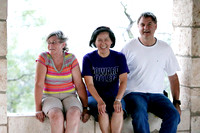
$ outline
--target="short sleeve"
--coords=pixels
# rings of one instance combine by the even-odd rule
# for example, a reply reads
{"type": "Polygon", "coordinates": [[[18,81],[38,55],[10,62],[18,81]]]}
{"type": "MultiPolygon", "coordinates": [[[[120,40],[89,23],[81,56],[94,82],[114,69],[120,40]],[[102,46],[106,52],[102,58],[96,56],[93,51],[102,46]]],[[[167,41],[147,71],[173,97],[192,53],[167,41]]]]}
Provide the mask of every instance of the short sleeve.
{"type": "Polygon", "coordinates": [[[74,54],[70,53],[65,53],[65,66],[71,67],[71,69],[72,69],[78,65],[79,64],[77,59],[74,54]]]}
{"type": "Polygon", "coordinates": [[[43,52],[43,54],[42,52],[36,60],[36,62],[39,62],[46,66],[47,66],[48,62],[48,56],[50,56],[47,52],[43,52]]]}
{"type": "Polygon", "coordinates": [[[76,59],[75,55],[72,54],[72,69],[78,65],[79,64],[77,58],[76,59]]]}
{"type": "Polygon", "coordinates": [[[122,53],[118,54],[120,55],[119,60],[120,58],[119,63],[120,68],[119,66],[120,70],[119,68],[119,74],[128,73],[129,73],[129,71],[126,59],[124,54],[122,53]]]}
{"type": "Polygon", "coordinates": [[[171,76],[175,74],[177,72],[175,71],[180,71],[180,67],[177,60],[175,55],[172,50],[170,46],[169,49],[169,55],[166,57],[168,57],[166,62],[165,69],[166,73],[167,71],[168,76],[171,76]]]}
{"type": "Polygon", "coordinates": [[[83,57],[82,70],[82,77],[87,76],[92,76],[92,65],[88,55],[86,55],[83,57]]]}

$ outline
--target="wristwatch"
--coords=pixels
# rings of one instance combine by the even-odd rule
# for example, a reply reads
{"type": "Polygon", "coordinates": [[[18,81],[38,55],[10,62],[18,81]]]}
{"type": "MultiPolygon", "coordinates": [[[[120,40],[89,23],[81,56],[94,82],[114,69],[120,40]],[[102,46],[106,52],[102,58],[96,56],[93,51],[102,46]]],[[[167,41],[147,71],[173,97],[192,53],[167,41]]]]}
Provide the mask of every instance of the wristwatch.
{"type": "Polygon", "coordinates": [[[173,104],[175,105],[176,104],[181,105],[181,101],[179,100],[173,100],[173,104]]]}
{"type": "Polygon", "coordinates": [[[115,101],[121,102],[121,99],[117,98],[116,97],[115,101]]]}
{"type": "Polygon", "coordinates": [[[90,108],[88,107],[83,107],[83,111],[85,109],[90,110],[90,108]]]}

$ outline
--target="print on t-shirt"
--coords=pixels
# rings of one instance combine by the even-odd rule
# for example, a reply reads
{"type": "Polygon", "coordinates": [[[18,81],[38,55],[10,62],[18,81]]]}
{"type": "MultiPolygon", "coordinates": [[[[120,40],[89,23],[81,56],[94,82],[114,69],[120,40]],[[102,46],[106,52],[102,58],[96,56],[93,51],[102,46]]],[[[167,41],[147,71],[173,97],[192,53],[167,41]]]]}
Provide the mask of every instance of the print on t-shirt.
{"type": "Polygon", "coordinates": [[[117,80],[117,77],[119,66],[114,66],[116,67],[93,67],[94,75],[94,80],[98,81],[99,82],[113,82],[116,78],[117,80]]]}

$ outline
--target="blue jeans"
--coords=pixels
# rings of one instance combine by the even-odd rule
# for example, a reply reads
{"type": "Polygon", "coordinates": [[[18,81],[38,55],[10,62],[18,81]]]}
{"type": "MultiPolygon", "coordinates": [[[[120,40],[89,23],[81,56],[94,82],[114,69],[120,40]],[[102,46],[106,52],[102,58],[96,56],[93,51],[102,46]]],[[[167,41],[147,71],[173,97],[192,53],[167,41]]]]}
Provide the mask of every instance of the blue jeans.
{"type": "Polygon", "coordinates": [[[162,122],[161,127],[159,132],[162,133],[176,133],[178,124],[179,124],[180,120],[180,116],[177,110],[172,103],[167,97],[162,94],[142,93],[136,92],[132,92],[125,96],[124,99],[126,103],[126,106],[127,112],[131,114],[132,120],[132,124],[134,129],[134,133],[150,133],[149,125],[148,120],[148,112],[150,112],[162,119],[162,122]]]}

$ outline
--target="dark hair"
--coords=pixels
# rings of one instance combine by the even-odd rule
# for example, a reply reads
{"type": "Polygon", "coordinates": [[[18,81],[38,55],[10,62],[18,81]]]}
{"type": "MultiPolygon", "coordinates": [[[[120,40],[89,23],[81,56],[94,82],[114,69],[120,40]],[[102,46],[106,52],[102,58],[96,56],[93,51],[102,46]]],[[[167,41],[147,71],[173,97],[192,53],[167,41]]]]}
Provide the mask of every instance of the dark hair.
{"type": "Polygon", "coordinates": [[[102,32],[108,32],[109,34],[110,40],[111,38],[112,43],[110,48],[113,48],[115,45],[115,36],[111,29],[109,27],[103,26],[101,26],[97,28],[92,34],[89,44],[90,47],[94,46],[95,47],[96,47],[95,42],[98,35],[102,32]]]}
{"type": "Polygon", "coordinates": [[[56,36],[60,41],[60,43],[66,43],[65,47],[63,48],[63,52],[67,51],[66,52],[68,51],[67,43],[66,42],[68,39],[69,38],[65,37],[62,31],[58,30],[59,31],[55,31],[51,33],[47,36],[46,40],[47,42],[49,38],[53,36],[56,36]]]}
{"type": "Polygon", "coordinates": [[[146,18],[151,17],[152,21],[156,24],[157,24],[157,19],[155,15],[153,13],[149,12],[145,12],[141,14],[137,21],[137,24],[139,24],[139,22],[142,17],[146,18]]]}

